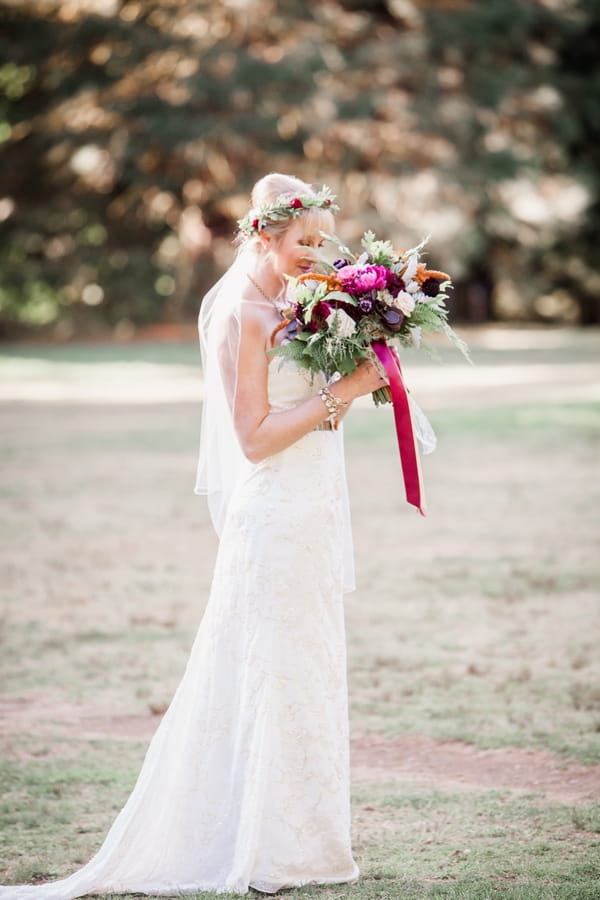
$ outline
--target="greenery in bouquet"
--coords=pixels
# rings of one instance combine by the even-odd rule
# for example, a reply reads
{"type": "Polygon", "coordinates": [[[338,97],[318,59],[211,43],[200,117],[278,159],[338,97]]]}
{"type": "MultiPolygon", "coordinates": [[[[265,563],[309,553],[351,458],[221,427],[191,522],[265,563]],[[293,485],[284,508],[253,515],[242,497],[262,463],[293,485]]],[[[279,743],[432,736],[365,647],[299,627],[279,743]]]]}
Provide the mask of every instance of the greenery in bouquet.
{"type": "MultiPolygon", "coordinates": [[[[468,349],[448,324],[448,293],[452,286],[450,276],[443,272],[428,269],[421,257],[427,238],[411,250],[395,251],[390,242],[379,240],[369,230],[362,238],[363,252],[358,258],[335,237],[326,236],[335,242],[343,256],[331,264],[320,259],[321,272],[311,272],[289,280],[293,302],[286,314],[288,318],[287,333],[289,338],[271,352],[294,360],[297,364],[313,372],[324,372],[329,375],[351,373],[360,359],[371,356],[371,344],[376,341],[403,346],[422,347],[424,334],[442,331],[468,359],[468,349]]],[[[389,393],[384,390],[374,393],[374,402],[389,402],[389,393]]]]}

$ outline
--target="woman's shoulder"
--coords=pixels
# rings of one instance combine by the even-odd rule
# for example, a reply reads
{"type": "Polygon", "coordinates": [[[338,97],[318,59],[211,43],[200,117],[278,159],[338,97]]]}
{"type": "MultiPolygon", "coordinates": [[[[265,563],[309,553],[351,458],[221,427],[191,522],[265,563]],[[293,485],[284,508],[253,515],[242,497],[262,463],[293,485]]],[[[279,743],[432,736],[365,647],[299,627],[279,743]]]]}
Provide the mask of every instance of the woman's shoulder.
{"type": "Polygon", "coordinates": [[[264,333],[270,330],[270,325],[272,317],[272,309],[269,304],[258,302],[252,298],[241,297],[239,307],[239,316],[241,324],[243,328],[264,333]]]}

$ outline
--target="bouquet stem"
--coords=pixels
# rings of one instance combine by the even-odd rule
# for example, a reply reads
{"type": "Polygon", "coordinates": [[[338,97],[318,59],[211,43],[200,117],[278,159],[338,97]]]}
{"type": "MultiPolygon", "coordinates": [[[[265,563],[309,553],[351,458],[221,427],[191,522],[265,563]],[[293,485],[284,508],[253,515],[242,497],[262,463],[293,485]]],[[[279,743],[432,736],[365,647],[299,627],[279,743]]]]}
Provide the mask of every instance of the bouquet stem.
{"type": "Polygon", "coordinates": [[[375,405],[378,406],[392,402],[392,398],[390,389],[387,385],[386,387],[379,388],[372,393],[373,400],[375,405]]]}

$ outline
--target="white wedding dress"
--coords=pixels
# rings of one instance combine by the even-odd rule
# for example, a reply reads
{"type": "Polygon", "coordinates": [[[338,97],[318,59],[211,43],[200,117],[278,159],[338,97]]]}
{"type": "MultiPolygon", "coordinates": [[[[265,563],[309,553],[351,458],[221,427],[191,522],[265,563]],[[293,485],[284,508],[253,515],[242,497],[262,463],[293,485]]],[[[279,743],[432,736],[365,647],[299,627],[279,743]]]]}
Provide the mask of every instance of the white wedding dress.
{"type": "MultiPolygon", "coordinates": [[[[157,896],[204,891],[247,893],[249,886],[271,894],[284,887],[354,881],[359,874],[350,847],[349,758],[343,584],[352,579],[347,570],[348,509],[341,434],[335,431],[315,430],[284,451],[248,468],[231,501],[219,548],[210,599],[182,681],[150,745],[136,786],[95,858],[67,879],[42,885],[0,887],[1,900],[64,900],[94,893],[143,893],[157,896]]],[[[269,397],[272,410],[282,410],[316,393],[321,385],[291,363],[274,360],[269,367],[269,397]]]]}

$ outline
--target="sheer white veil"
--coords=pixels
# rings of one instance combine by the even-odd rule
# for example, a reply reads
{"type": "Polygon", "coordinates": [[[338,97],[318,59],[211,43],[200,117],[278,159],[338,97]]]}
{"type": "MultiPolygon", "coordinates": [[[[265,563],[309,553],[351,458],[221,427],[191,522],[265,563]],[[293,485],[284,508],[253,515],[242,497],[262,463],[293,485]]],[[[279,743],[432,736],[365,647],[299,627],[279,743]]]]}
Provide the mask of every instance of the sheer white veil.
{"type": "MultiPolygon", "coordinates": [[[[241,299],[247,284],[247,277],[256,267],[258,247],[255,241],[246,241],[240,247],[231,266],[201,301],[198,323],[203,373],[203,401],[199,457],[195,493],[207,495],[208,507],[215,530],[220,537],[224,526],[230,501],[236,488],[252,466],[243,453],[235,432],[232,410],[237,381],[237,369],[241,322],[241,299]]],[[[354,590],[354,568],[349,501],[344,476],[343,521],[342,534],[343,546],[344,590],[354,590]]],[[[340,464],[344,473],[344,458],[341,430],[330,438],[339,440],[340,464]]]]}
{"type": "Polygon", "coordinates": [[[209,291],[202,300],[198,321],[204,388],[199,457],[195,493],[207,495],[209,511],[216,531],[219,537],[223,527],[230,498],[241,477],[250,465],[242,451],[234,429],[232,409],[237,377],[237,360],[239,347],[241,298],[247,282],[247,276],[256,263],[256,249],[253,242],[245,242],[238,250],[232,264],[222,277],[209,291]]]}

